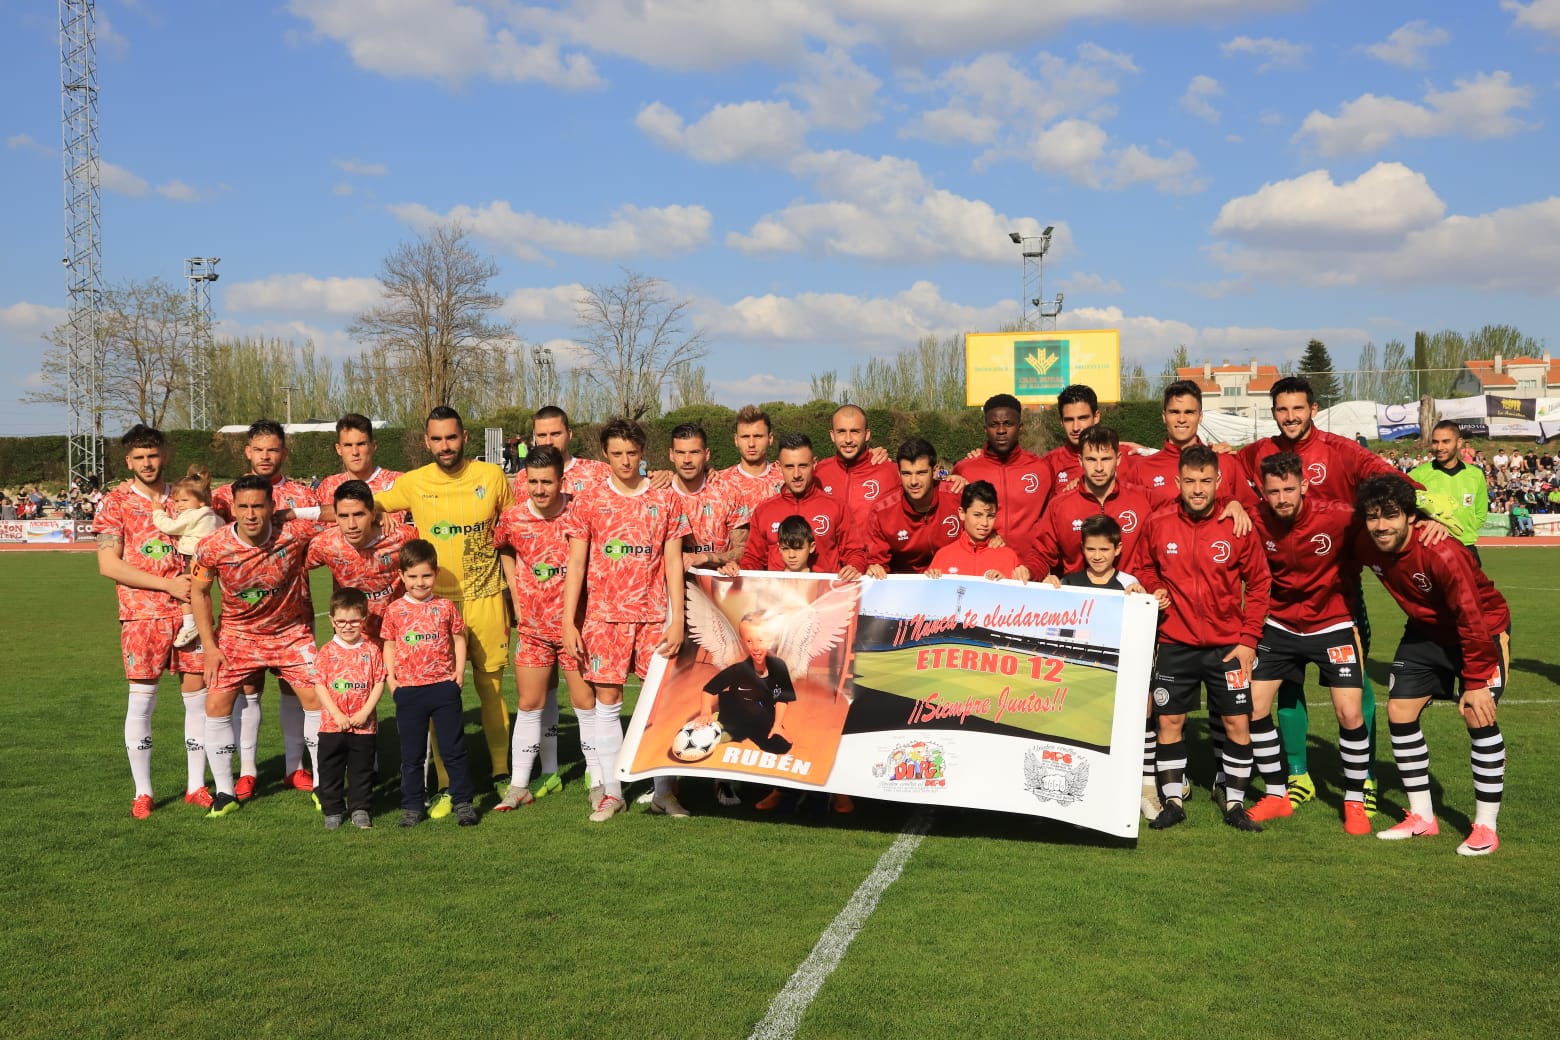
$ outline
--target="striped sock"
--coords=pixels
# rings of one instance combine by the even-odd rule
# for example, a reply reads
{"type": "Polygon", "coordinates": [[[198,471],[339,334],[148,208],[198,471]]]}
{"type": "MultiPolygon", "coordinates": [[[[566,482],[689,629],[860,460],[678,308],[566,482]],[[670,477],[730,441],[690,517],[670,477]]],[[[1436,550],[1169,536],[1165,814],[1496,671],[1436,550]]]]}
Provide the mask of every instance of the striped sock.
{"type": "Polygon", "coordinates": [[[1227,735],[1223,717],[1210,711],[1208,718],[1208,729],[1210,745],[1215,772],[1214,784],[1215,790],[1224,783],[1223,765],[1225,748],[1227,741],[1227,735]]]}
{"type": "Polygon", "coordinates": [[[1280,742],[1279,734],[1271,714],[1258,719],[1252,719],[1250,726],[1250,738],[1256,769],[1264,782],[1266,795],[1285,797],[1287,777],[1280,742]]]}
{"type": "Polygon", "coordinates": [[[1167,799],[1172,798],[1185,799],[1185,773],[1187,764],[1186,747],[1184,739],[1172,743],[1158,742],[1156,756],[1157,773],[1162,796],[1167,799]]]}
{"type": "Polygon", "coordinates": [[[1497,723],[1470,731],[1471,746],[1470,753],[1476,801],[1476,823],[1495,828],[1503,793],[1506,754],[1503,736],[1497,723]]]}
{"type": "Polygon", "coordinates": [[[1225,745],[1223,761],[1225,777],[1225,795],[1226,803],[1243,804],[1252,772],[1254,759],[1252,743],[1238,743],[1233,740],[1228,740],[1225,745]]]}
{"type": "Polygon", "coordinates": [[[1389,722],[1389,732],[1396,764],[1410,803],[1410,811],[1428,820],[1433,818],[1433,804],[1430,791],[1428,747],[1418,720],[1410,722],[1389,722]]]}
{"type": "Polygon", "coordinates": [[[1367,728],[1362,725],[1356,728],[1339,730],[1338,745],[1345,781],[1345,800],[1363,802],[1369,762],[1369,738],[1367,728]]]}
{"type": "Polygon", "coordinates": [[[1146,719],[1142,765],[1142,783],[1145,788],[1156,783],[1156,775],[1157,727],[1156,720],[1151,716],[1146,719]]]}

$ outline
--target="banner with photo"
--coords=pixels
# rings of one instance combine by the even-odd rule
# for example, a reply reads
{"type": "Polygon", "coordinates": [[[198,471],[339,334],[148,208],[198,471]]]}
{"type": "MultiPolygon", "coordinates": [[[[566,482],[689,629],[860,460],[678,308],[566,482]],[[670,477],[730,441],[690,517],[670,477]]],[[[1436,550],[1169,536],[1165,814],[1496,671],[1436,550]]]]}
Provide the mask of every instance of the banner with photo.
{"type": "Polygon", "coordinates": [[[1118,836],[1137,836],[1143,726],[1158,612],[1148,596],[971,579],[900,576],[841,584],[831,576],[745,572],[734,580],[695,570],[688,581],[688,637],[676,659],[656,659],[640,696],[618,764],[624,780],[654,775],[705,776],[923,804],[959,806],[1050,817],[1118,836]]]}
{"type": "MultiPolygon", "coordinates": [[[[1434,406],[1439,419],[1455,421],[1463,435],[1469,438],[1531,438],[1543,442],[1560,432],[1560,398],[1529,398],[1492,395],[1478,395],[1470,397],[1434,400],[1434,406]]],[[[1378,435],[1382,440],[1421,436],[1418,404],[1388,405],[1377,404],[1378,435]]]]}

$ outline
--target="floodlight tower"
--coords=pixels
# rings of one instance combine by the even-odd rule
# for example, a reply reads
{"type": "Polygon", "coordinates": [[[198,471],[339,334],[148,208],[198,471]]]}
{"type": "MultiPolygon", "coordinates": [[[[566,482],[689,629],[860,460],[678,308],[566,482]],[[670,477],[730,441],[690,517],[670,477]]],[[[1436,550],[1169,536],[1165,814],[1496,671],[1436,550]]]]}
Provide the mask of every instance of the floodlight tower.
{"type": "Polygon", "coordinates": [[[192,257],[185,260],[192,319],[195,325],[189,362],[189,429],[204,430],[208,427],[209,365],[211,346],[212,315],[210,287],[220,277],[215,269],[221,258],[214,257],[192,257]]]}
{"type": "Polygon", "coordinates": [[[102,289],[97,77],[95,55],[95,0],[59,0],[61,73],[61,129],[64,190],[65,254],[63,258],[68,306],[66,326],[66,402],[68,413],[67,459],[70,479],[104,475],[103,416],[104,357],[99,310],[102,289]]]}
{"type": "Polygon", "coordinates": [[[1023,274],[1021,289],[1021,310],[1019,320],[1022,331],[1055,329],[1057,316],[1062,312],[1063,295],[1059,292],[1053,301],[1045,302],[1041,299],[1044,259],[1051,245],[1054,226],[1046,226],[1040,235],[1026,235],[1016,231],[1009,233],[1011,241],[1022,248],[1023,274]]]}

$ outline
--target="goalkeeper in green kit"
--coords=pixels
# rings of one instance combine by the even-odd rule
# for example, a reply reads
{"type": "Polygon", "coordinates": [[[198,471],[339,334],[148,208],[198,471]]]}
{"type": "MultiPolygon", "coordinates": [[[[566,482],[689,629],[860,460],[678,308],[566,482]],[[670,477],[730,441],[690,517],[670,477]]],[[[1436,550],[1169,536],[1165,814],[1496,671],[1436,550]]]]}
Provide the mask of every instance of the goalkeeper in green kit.
{"type": "Polygon", "coordinates": [[[1476,563],[1483,565],[1475,544],[1488,512],[1488,484],[1483,470],[1462,461],[1463,441],[1459,427],[1452,420],[1442,420],[1433,428],[1430,441],[1432,460],[1414,468],[1409,476],[1426,490],[1420,495],[1420,506],[1446,523],[1451,532],[1471,553],[1476,563]]]}

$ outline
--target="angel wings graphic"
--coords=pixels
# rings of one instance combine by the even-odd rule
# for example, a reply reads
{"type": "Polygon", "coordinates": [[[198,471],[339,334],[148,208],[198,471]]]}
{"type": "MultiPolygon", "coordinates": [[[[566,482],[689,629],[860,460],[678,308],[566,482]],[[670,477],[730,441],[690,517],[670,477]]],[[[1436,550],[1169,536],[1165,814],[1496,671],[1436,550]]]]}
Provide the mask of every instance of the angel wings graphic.
{"type": "MultiPolygon", "coordinates": [[[[759,619],[769,632],[771,652],[784,661],[794,679],[804,676],[813,660],[838,646],[847,633],[859,599],[860,584],[851,583],[829,591],[809,603],[788,605],[781,609],[761,611],[759,619]]],[[[687,627],[700,647],[707,651],[717,668],[724,668],[747,655],[736,626],[726,612],[708,596],[695,581],[688,581],[686,592],[687,627]]]]}

